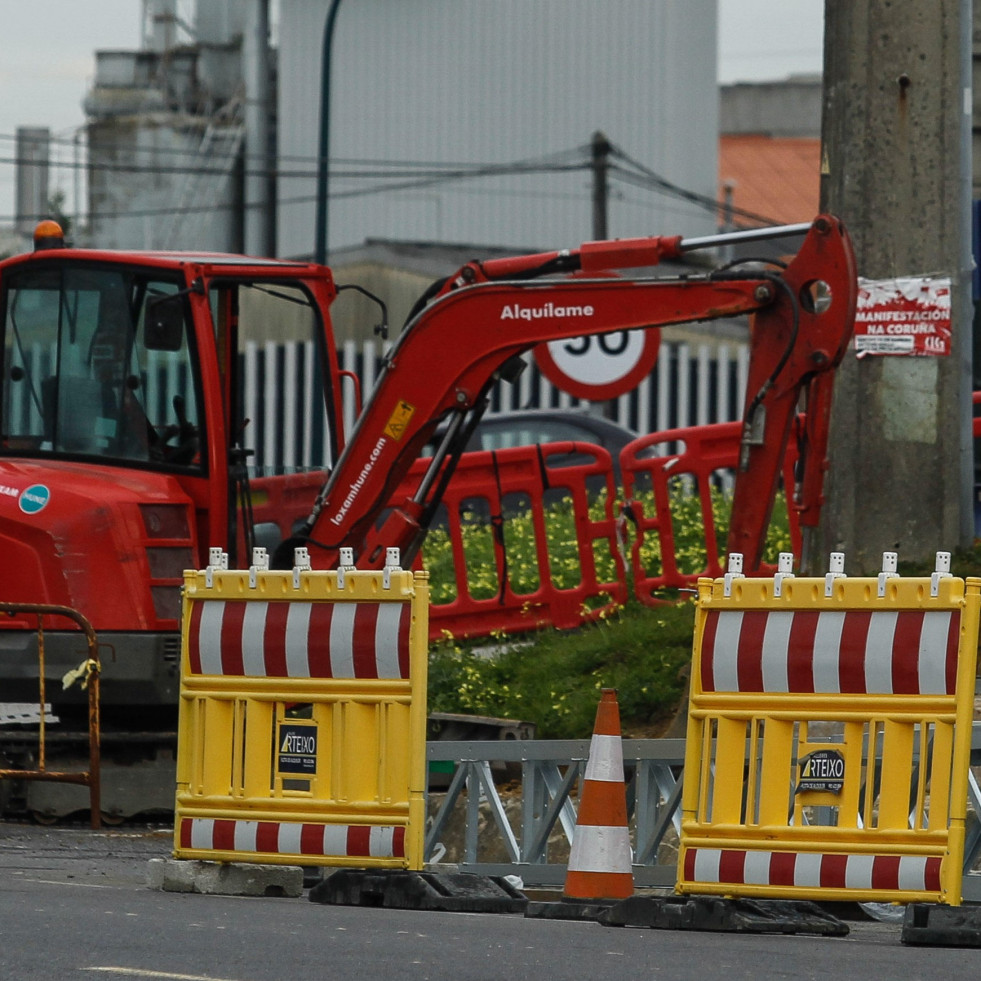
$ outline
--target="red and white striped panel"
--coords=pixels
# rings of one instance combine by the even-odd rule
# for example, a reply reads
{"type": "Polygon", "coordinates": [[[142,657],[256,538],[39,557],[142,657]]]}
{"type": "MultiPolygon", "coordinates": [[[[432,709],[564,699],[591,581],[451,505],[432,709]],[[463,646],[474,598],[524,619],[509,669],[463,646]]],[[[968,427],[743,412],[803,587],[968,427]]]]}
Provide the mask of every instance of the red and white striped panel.
{"type": "Polygon", "coordinates": [[[938,856],[910,855],[887,855],[752,851],[709,848],[688,848],[684,857],[684,881],[691,883],[710,883],[813,888],[940,893],[941,860],[938,856]]]}
{"type": "Polygon", "coordinates": [[[182,818],[180,825],[180,847],[186,849],[283,855],[388,859],[405,857],[405,826],[328,825],[292,822],[275,822],[201,818],[182,818]]]}
{"type": "Polygon", "coordinates": [[[710,610],[706,616],[700,654],[702,691],[776,693],[953,695],[955,691],[960,613],[956,610],[798,610],[710,610]]]}
{"type": "Polygon", "coordinates": [[[412,610],[409,602],[342,602],[328,603],[207,600],[192,604],[188,636],[190,668],[193,674],[299,678],[360,679],[405,679],[409,677],[409,640],[412,610]]]}

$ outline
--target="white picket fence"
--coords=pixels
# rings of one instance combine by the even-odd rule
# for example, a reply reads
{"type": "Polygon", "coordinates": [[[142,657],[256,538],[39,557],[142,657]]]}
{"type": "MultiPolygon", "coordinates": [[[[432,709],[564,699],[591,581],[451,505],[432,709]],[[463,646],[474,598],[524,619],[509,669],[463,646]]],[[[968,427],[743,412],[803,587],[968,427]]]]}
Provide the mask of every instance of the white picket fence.
{"type": "MultiPolygon", "coordinates": [[[[249,344],[242,356],[244,416],[249,421],[243,433],[245,445],[254,451],[249,469],[255,474],[273,474],[331,466],[332,462],[328,425],[318,392],[322,382],[313,343],[280,343],[249,344]]],[[[749,370],[746,346],[701,346],[663,342],[655,369],[635,390],[616,399],[614,421],[640,434],[739,419],[749,370]]],[[[144,370],[145,402],[152,422],[174,422],[172,402],[175,393],[185,396],[189,408],[195,404],[188,369],[177,354],[151,351],[144,370]]],[[[552,386],[529,357],[529,365],[514,384],[501,383],[492,394],[491,411],[506,412],[528,408],[587,408],[590,404],[552,386]]],[[[348,341],[339,352],[340,367],[359,377],[361,397],[366,402],[377,383],[388,346],[371,340],[363,344],[348,341]]],[[[7,408],[15,432],[43,432],[40,402],[25,387],[7,408]]],[[[28,354],[33,378],[44,378],[51,372],[56,352],[37,347],[28,354]]],[[[358,410],[356,386],[349,380],[342,383],[345,432],[351,433],[358,410]]]]}
{"type": "MultiPolygon", "coordinates": [[[[689,344],[664,342],[661,346],[659,358],[654,370],[637,388],[616,399],[614,421],[640,434],[741,419],[749,363],[747,346],[703,345],[692,348],[689,344]]],[[[532,358],[515,384],[501,383],[492,396],[491,411],[504,412],[530,408],[588,408],[591,403],[574,397],[552,385],[538,370],[532,358]]],[[[373,390],[380,371],[384,349],[373,341],[360,346],[351,340],[339,351],[342,368],[358,374],[364,399],[373,390]]],[[[353,386],[348,385],[344,394],[344,412],[346,431],[350,430],[357,411],[353,386]]]]}
{"type": "MultiPolygon", "coordinates": [[[[250,344],[244,355],[245,416],[251,420],[245,439],[253,450],[254,473],[272,474],[332,465],[326,420],[317,399],[311,396],[317,385],[312,344],[250,344]]],[[[698,345],[664,342],[654,371],[634,390],[616,399],[614,421],[639,434],[740,419],[748,372],[748,348],[735,345],[698,345]]],[[[501,383],[492,394],[490,411],[505,412],[529,408],[588,408],[590,404],[554,387],[538,370],[531,357],[528,366],[514,384],[501,383]]],[[[348,342],[339,351],[340,368],[358,377],[362,402],[368,400],[378,381],[389,344],[348,342]]],[[[358,411],[358,391],[350,380],[342,388],[345,432],[351,433],[358,411]]]]}

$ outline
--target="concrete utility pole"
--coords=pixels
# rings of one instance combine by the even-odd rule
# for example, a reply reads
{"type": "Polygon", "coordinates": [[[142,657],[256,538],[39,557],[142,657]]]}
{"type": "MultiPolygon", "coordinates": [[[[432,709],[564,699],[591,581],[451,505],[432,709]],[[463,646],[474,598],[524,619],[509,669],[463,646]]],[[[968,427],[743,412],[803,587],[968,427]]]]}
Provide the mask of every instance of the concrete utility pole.
{"type": "Polygon", "coordinates": [[[973,536],[973,451],[970,433],[972,332],[970,224],[971,42],[972,0],[826,0],[821,207],[843,218],[855,244],[859,275],[870,280],[932,274],[951,276],[953,337],[949,356],[867,356],[859,360],[851,350],[838,373],[832,419],[827,497],[811,573],[825,572],[830,550],[844,551],[848,574],[872,574],[879,570],[883,550],[898,550],[900,560],[928,561],[936,551],[968,546],[973,536]]]}

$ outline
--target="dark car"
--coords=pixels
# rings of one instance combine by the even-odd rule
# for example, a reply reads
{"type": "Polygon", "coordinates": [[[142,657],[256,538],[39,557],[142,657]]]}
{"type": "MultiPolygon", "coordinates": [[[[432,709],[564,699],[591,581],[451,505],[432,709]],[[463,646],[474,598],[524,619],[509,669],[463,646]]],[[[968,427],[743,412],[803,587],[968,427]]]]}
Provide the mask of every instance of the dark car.
{"type": "Polygon", "coordinates": [[[621,449],[637,437],[635,433],[603,417],[574,410],[539,409],[487,415],[480,422],[467,447],[469,451],[502,449],[518,446],[571,441],[584,442],[603,446],[615,460],[621,449]]]}
{"type": "MultiPolygon", "coordinates": [[[[609,452],[614,462],[614,469],[619,479],[618,457],[621,449],[638,437],[636,433],[608,419],[579,410],[543,409],[530,409],[487,415],[481,420],[466,447],[467,451],[498,450],[521,446],[571,441],[600,445],[609,452]]],[[[437,430],[437,434],[429,443],[424,454],[430,456],[442,430],[437,430]]]]}

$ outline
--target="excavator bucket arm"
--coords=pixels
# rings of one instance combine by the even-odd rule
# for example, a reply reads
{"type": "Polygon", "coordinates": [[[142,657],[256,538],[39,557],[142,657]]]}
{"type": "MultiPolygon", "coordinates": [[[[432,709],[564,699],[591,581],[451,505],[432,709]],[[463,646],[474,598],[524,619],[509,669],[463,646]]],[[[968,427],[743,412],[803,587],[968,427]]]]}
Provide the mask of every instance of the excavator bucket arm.
{"type": "MultiPolygon", "coordinates": [[[[737,475],[733,521],[739,533],[729,541],[751,556],[760,553],[781,463],[799,395],[807,388],[823,406],[832,372],[843,354],[852,329],[856,288],[854,264],[846,231],[837,219],[823,215],[807,226],[790,226],[793,233],[807,232],[803,247],[785,269],[728,268],[712,273],[674,278],[623,275],[623,269],[651,267],[662,259],[719,243],[721,239],[656,238],[587,243],[578,250],[468,264],[444,281],[407,325],[389,355],[377,386],[303,528],[278,551],[275,562],[288,566],[294,545],[308,545],[315,566],[335,565],[341,546],[353,547],[359,567],[378,567],[390,545],[411,553],[420,544],[449,457],[463,445],[468,415],[481,412],[490,386],[522,355],[541,342],[628,330],[655,329],[676,324],[755,314],[743,459],[737,475]],[[439,453],[413,494],[393,504],[391,496],[440,422],[448,419],[447,453],[439,453]]],[[[809,467],[824,465],[827,420],[812,427],[809,467]]],[[[820,495],[820,478],[808,474],[802,485],[812,497],[820,495]]],[[[801,502],[809,515],[813,502],[801,502]]]]}

